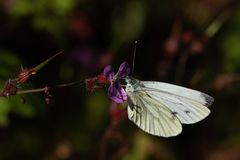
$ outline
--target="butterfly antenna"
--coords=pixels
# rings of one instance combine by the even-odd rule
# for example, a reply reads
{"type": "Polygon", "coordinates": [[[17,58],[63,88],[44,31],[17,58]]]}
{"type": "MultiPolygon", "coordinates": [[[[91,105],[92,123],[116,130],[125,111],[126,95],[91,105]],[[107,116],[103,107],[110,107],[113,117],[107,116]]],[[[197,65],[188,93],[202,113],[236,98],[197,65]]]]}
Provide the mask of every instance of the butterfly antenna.
{"type": "Polygon", "coordinates": [[[131,74],[132,76],[134,72],[135,62],[136,53],[137,45],[138,41],[135,41],[134,44],[134,50],[133,57],[132,66],[132,70],[131,74]]]}

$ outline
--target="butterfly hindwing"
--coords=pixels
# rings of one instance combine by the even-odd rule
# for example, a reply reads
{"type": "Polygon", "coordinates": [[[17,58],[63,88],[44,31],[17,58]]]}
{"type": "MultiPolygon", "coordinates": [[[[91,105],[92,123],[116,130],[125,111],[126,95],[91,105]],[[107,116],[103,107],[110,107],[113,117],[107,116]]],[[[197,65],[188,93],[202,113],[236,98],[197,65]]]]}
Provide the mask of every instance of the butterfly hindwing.
{"type": "Polygon", "coordinates": [[[152,98],[147,92],[143,91],[136,91],[132,92],[128,92],[128,98],[129,102],[128,111],[128,116],[131,121],[132,121],[139,127],[146,132],[156,136],[169,137],[178,135],[182,131],[182,127],[180,122],[176,116],[167,108],[160,102],[152,98]]]}

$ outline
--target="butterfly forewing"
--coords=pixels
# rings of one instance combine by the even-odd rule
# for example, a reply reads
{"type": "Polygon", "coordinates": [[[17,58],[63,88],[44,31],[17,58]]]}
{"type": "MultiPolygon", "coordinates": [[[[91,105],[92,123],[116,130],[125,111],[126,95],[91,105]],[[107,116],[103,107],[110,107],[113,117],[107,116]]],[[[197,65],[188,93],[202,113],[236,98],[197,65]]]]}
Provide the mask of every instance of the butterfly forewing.
{"type": "Polygon", "coordinates": [[[139,127],[146,132],[156,136],[169,137],[178,135],[182,131],[182,127],[180,122],[176,116],[164,105],[160,102],[152,98],[147,92],[143,91],[136,91],[138,90],[133,91],[133,92],[127,89],[129,102],[128,111],[128,116],[131,121],[132,121],[139,127]]]}
{"type": "Polygon", "coordinates": [[[209,106],[214,102],[214,98],[204,93],[191,89],[175,85],[167,83],[162,82],[150,81],[141,81],[145,88],[150,89],[155,89],[156,91],[165,92],[173,95],[180,96],[187,99],[191,99],[192,100],[200,103],[203,105],[208,107],[209,106]]]}
{"type": "Polygon", "coordinates": [[[155,82],[147,81],[141,83],[145,86],[141,88],[146,91],[151,97],[158,100],[159,101],[172,111],[178,117],[181,122],[181,123],[188,124],[195,123],[203,119],[209,115],[211,111],[206,107],[210,105],[211,105],[214,101],[212,97],[204,93],[194,90],[174,85],[160,82],[155,82]]]}

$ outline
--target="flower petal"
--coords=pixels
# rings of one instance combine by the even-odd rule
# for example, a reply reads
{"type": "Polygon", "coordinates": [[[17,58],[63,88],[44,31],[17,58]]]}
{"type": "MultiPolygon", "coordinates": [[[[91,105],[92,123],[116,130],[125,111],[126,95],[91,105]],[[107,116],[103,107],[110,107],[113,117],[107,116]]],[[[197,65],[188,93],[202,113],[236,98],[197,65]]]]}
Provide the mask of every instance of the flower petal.
{"type": "Polygon", "coordinates": [[[112,80],[114,76],[114,70],[111,65],[109,65],[104,68],[104,72],[103,73],[106,78],[110,81],[112,81],[112,80]]]}
{"type": "Polygon", "coordinates": [[[130,68],[128,63],[127,62],[123,62],[120,66],[118,71],[116,75],[117,75],[117,77],[121,78],[125,78],[130,72],[130,68]]]}
{"type": "Polygon", "coordinates": [[[117,103],[122,103],[127,100],[127,95],[126,91],[122,88],[118,82],[115,83],[111,85],[110,86],[108,89],[108,95],[111,99],[117,103]]]}

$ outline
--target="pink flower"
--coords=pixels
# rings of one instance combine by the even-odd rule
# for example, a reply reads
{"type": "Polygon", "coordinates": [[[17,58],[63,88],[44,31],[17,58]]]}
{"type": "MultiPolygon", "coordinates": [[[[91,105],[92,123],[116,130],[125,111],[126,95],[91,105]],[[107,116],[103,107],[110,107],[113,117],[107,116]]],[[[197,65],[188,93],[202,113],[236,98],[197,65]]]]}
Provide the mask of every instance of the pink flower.
{"type": "Polygon", "coordinates": [[[127,100],[127,94],[123,87],[121,85],[119,81],[119,79],[123,79],[123,78],[127,77],[130,72],[130,68],[127,62],[123,62],[120,66],[116,75],[111,65],[106,66],[104,69],[104,75],[110,82],[111,83],[108,89],[108,95],[111,99],[117,103],[122,103],[127,100]]]}

